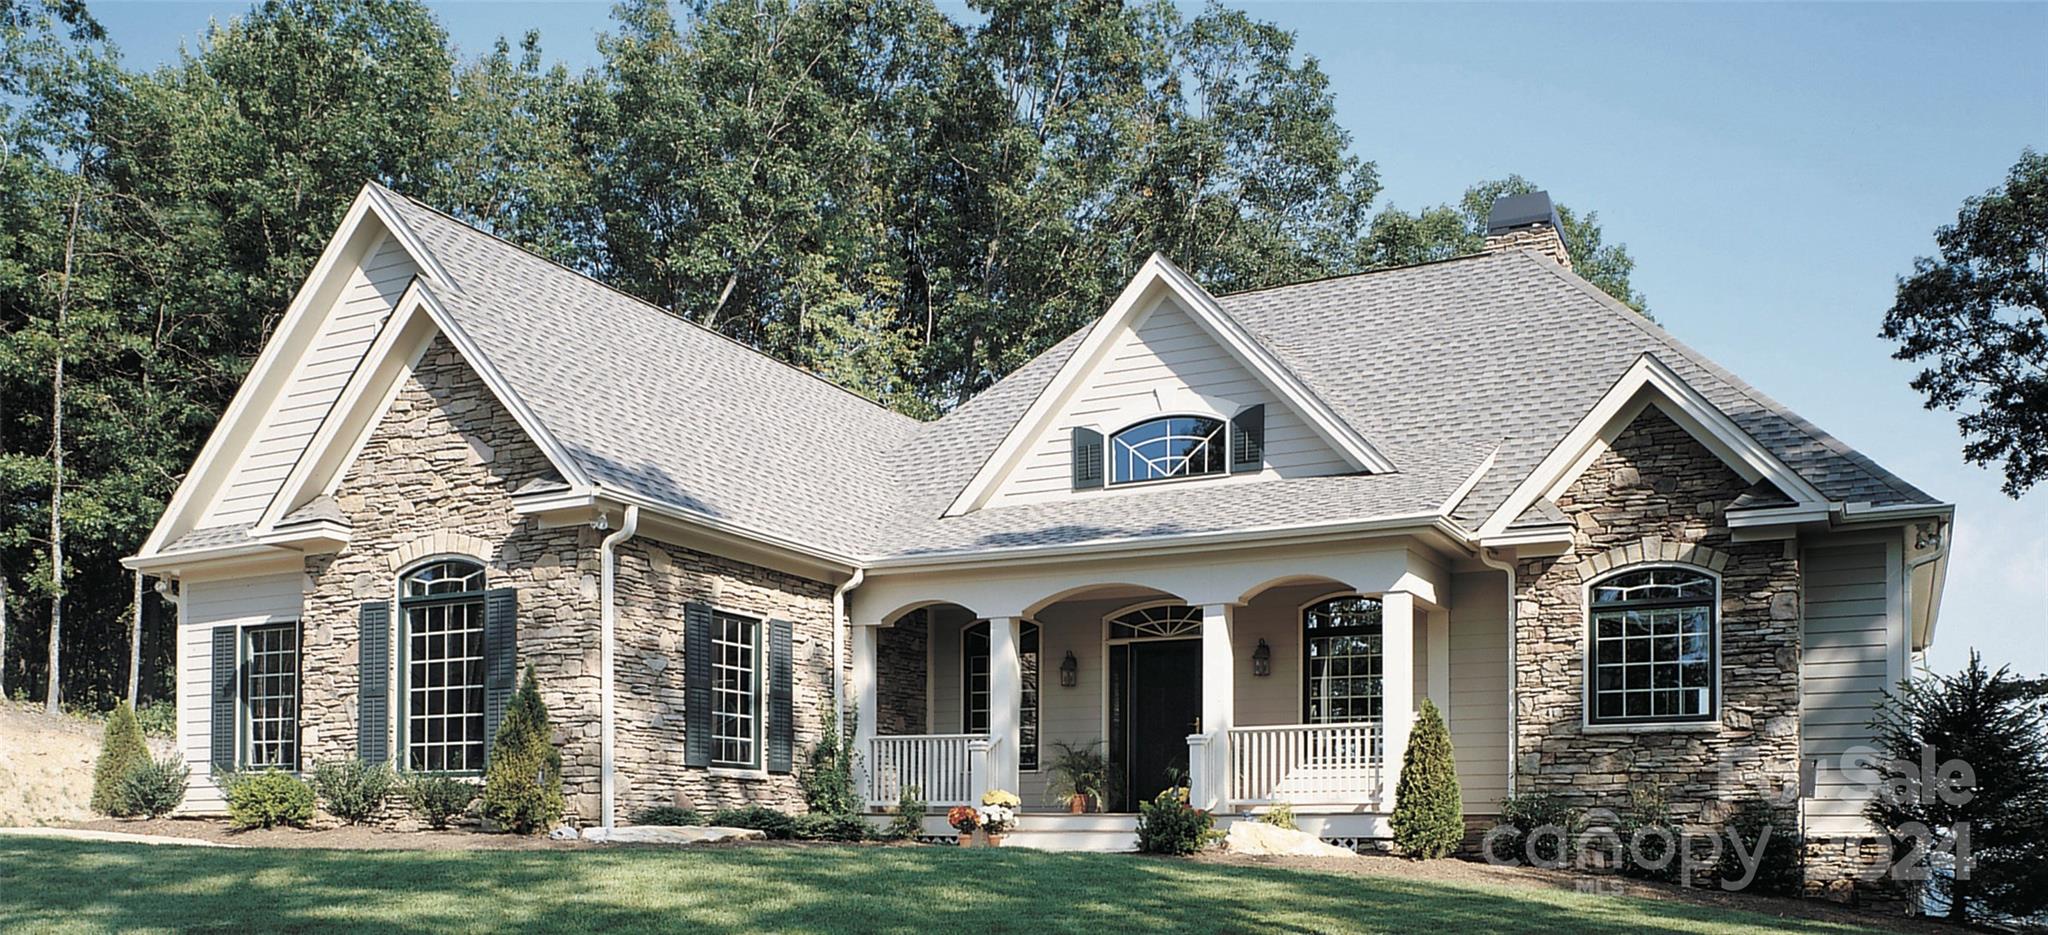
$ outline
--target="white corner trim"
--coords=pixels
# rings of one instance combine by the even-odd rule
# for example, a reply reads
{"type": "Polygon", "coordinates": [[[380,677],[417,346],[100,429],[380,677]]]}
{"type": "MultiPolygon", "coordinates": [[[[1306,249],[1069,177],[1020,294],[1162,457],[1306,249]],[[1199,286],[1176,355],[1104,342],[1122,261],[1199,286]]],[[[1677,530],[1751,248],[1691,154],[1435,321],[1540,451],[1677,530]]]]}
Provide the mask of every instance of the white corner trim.
{"type": "Polygon", "coordinates": [[[1827,510],[1832,506],[1826,497],[1743,430],[1653,354],[1643,353],[1480,527],[1481,537],[1497,536],[1537,499],[1569,486],[1643,409],[1654,404],[1747,481],[1769,480],[1803,509],[1827,510]]]}
{"type": "Polygon", "coordinates": [[[1446,498],[1440,514],[1447,517],[1453,514],[1471,492],[1490,471],[1496,462],[1501,448],[1504,442],[1498,442],[1487,454],[1465,480],[1446,498]]]}
{"type": "Polygon", "coordinates": [[[1206,291],[1164,257],[1155,253],[1149,258],[1043,390],[1011,428],[942,515],[957,516],[985,505],[999,484],[1022,460],[1030,443],[1041,436],[1078,387],[1081,380],[1096,369],[1114,341],[1169,295],[1179,299],[1193,319],[1359,470],[1385,474],[1395,470],[1392,463],[1338,416],[1220,307],[1206,291]]]}

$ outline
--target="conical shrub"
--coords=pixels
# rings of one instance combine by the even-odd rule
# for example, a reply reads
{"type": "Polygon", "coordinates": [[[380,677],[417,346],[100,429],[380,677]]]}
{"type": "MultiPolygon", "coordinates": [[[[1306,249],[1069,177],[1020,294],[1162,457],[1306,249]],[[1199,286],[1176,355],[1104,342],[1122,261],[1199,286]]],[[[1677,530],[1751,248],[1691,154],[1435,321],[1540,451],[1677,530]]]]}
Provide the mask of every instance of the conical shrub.
{"type": "Polygon", "coordinates": [[[89,807],[101,814],[124,817],[135,813],[123,791],[126,778],[138,768],[149,764],[151,760],[140,726],[131,707],[123,702],[111,712],[105,725],[102,748],[95,766],[93,787],[89,807]]]}
{"type": "Polygon", "coordinates": [[[480,814],[507,830],[524,835],[549,829],[562,819],[564,808],[561,783],[561,757],[553,742],[546,707],[539,694],[534,669],[529,665],[497,731],[479,805],[480,814]]]}
{"type": "Polygon", "coordinates": [[[1428,859],[1445,857],[1457,849],[1465,832],[1451,739],[1440,712],[1431,701],[1425,700],[1408,744],[1397,787],[1395,808],[1391,818],[1395,844],[1406,855],[1428,859]]]}

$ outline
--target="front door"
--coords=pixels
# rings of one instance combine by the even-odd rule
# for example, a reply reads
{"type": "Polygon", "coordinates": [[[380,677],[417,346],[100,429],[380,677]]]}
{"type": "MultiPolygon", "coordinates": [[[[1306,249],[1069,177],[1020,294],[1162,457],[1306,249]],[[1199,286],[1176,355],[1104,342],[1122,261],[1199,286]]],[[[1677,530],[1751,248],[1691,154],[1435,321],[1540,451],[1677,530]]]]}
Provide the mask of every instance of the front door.
{"type": "Polygon", "coordinates": [[[1189,766],[1187,736],[1197,732],[1201,706],[1201,657],[1199,640],[1134,641],[1124,646],[1127,670],[1123,683],[1123,745],[1124,809],[1131,810],[1173,785],[1184,783],[1189,766]]]}

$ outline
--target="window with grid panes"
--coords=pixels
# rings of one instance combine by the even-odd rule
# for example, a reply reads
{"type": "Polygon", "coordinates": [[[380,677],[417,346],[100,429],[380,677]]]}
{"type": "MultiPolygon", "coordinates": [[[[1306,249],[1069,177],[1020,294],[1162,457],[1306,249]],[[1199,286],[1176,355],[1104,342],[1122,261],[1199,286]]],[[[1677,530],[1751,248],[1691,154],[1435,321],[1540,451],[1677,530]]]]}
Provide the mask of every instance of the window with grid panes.
{"type": "Polygon", "coordinates": [[[1380,720],[1382,716],[1382,602],[1376,598],[1350,596],[1329,599],[1308,607],[1303,613],[1304,673],[1304,723],[1339,723],[1380,720]]]}
{"type": "Polygon", "coordinates": [[[1588,673],[1589,719],[1592,723],[1628,723],[1711,720],[1715,715],[1714,678],[1716,582],[1710,575],[1681,568],[1655,567],[1623,572],[1598,581],[1591,587],[1588,673]]]}
{"type": "Polygon", "coordinates": [[[485,767],[484,571],[480,564],[456,560],[431,563],[406,575],[401,584],[401,600],[405,629],[402,666],[406,767],[412,770],[430,772],[476,772],[485,767]]]}
{"type": "MultiPolygon", "coordinates": [[[[1036,623],[1022,622],[1019,635],[1019,660],[1022,679],[1019,728],[1019,769],[1025,771],[1039,770],[1040,692],[1040,633],[1036,623]]],[[[983,620],[970,626],[963,632],[963,732],[980,734],[988,732],[990,692],[989,682],[990,660],[989,624],[983,620]]]]}
{"type": "Polygon", "coordinates": [[[719,766],[751,768],[759,766],[760,684],[760,621],[717,612],[713,617],[712,762],[719,766]]]}
{"type": "Polygon", "coordinates": [[[297,622],[248,628],[244,630],[243,703],[245,748],[243,765],[247,768],[297,770],[299,729],[299,630],[297,622]]]}

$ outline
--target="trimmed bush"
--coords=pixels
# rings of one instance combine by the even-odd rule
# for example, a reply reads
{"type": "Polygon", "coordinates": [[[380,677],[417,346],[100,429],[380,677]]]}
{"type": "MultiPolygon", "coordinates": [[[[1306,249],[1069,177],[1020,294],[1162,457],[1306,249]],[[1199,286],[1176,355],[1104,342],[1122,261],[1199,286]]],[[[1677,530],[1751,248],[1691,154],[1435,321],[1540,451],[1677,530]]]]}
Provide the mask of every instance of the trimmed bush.
{"type": "Polygon", "coordinates": [[[564,811],[560,753],[554,746],[546,707],[539,694],[534,669],[529,665],[498,729],[480,801],[481,814],[504,829],[521,835],[549,830],[560,821],[564,811]]]}
{"type": "Polygon", "coordinates": [[[1217,838],[1212,815],[1205,810],[1190,807],[1180,796],[1179,790],[1168,788],[1151,801],[1141,803],[1137,827],[1138,847],[1141,852],[1181,855],[1193,854],[1217,838]]]}
{"type": "Polygon", "coordinates": [[[355,758],[323,762],[315,766],[312,781],[313,789],[325,803],[327,811],[348,824],[360,824],[376,816],[396,786],[396,776],[388,764],[371,764],[355,758]]]}
{"type": "Polygon", "coordinates": [[[706,824],[701,815],[694,810],[675,806],[655,806],[633,813],[630,819],[632,824],[639,825],[674,826],[700,826],[706,824]]]}
{"type": "Polygon", "coordinates": [[[923,822],[927,806],[921,795],[921,787],[906,784],[902,789],[892,820],[881,832],[881,838],[888,840],[914,840],[923,833],[923,822]]]}
{"type": "Polygon", "coordinates": [[[122,782],[120,794],[122,806],[128,814],[157,818],[168,814],[180,806],[186,793],[190,770],[176,754],[160,760],[146,761],[129,772],[122,782]]]}
{"type": "Polygon", "coordinates": [[[709,824],[713,826],[761,830],[771,839],[789,839],[795,835],[796,823],[792,816],[774,809],[762,806],[747,806],[740,808],[721,809],[711,817],[709,824]]]}
{"type": "Polygon", "coordinates": [[[403,783],[403,792],[408,803],[434,830],[446,829],[452,820],[465,814],[478,796],[479,790],[475,783],[457,777],[416,773],[406,777],[403,783]]]}
{"type": "Polygon", "coordinates": [[[219,781],[228,803],[230,823],[237,829],[270,828],[281,825],[303,827],[314,815],[315,794],[309,785],[292,774],[276,770],[225,774],[219,781]]]}
{"type": "Polygon", "coordinates": [[[101,749],[95,767],[90,806],[95,812],[116,817],[127,817],[136,813],[129,810],[123,800],[123,784],[131,772],[152,761],[133,709],[124,703],[113,708],[106,721],[101,749]]]}
{"type": "Polygon", "coordinates": [[[1428,859],[1443,858],[1457,849],[1465,832],[1450,735],[1438,709],[1430,700],[1424,700],[1407,746],[1396,791],[1396,805],[1391,817],[1395,845],[1406,855],[1428,859]]]}
{"type": "Polygon", "coordinates": [[[1507,863],[1528,863],[1532,842],[1535,865],[1555,868],[1568,864],[1577,854],[1586,823],[1582,812],[1560,797],[1545,792],[1509,796],[1501,802],[1501,827],[1487,833],[1492,859],[1507,863]]]}
{"type": "MultiPolygon", "coordinates": [[[[1803,889],[1803,842],[1795,814],[1789,809],[1782,811],[1762,798],[1751,797],[1738,801],[1728,824],[1740,842],[1741,853],[1755,855],[1759,844],[1762,839],[1762,855],[1745,891],[1777,895],[1798,895],[1803,889]]],[[[1718,875],[1725,884],[1742,880],[1747,873],[1731,841],[1731,846],[1723,850],[1718,875]]]]}
{"type": "Polygon", "coordinates": [[[792,833],[797,839],[854,842],[865,840],[872,834],[872,825],[856,814],[837,814],[811,813],[794,818],[792,833]]]}

